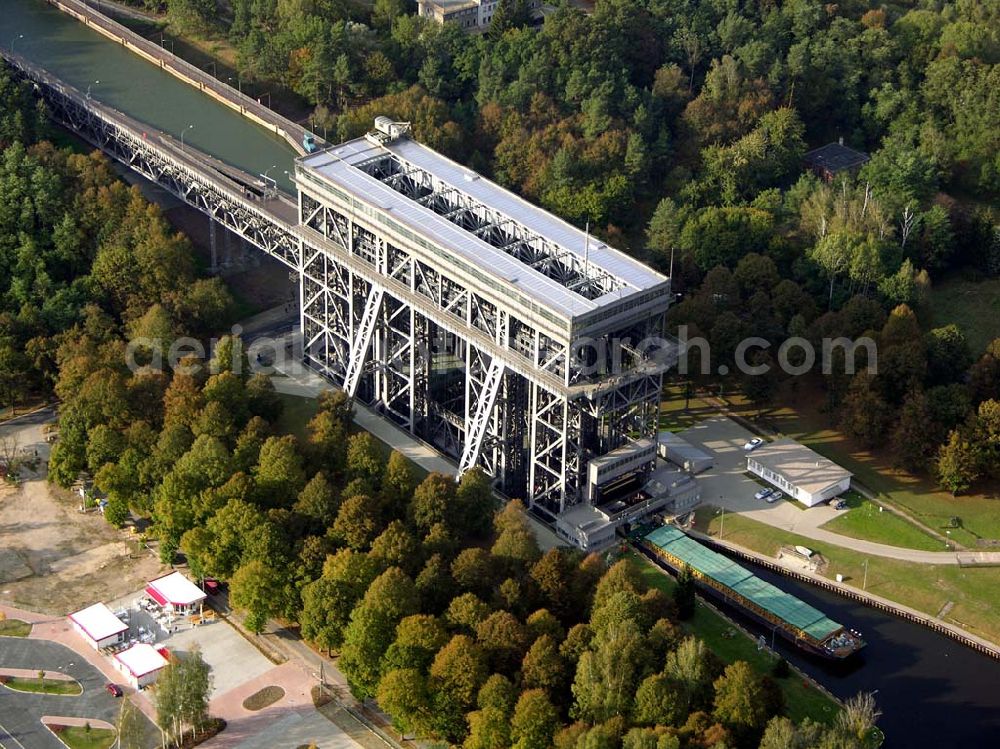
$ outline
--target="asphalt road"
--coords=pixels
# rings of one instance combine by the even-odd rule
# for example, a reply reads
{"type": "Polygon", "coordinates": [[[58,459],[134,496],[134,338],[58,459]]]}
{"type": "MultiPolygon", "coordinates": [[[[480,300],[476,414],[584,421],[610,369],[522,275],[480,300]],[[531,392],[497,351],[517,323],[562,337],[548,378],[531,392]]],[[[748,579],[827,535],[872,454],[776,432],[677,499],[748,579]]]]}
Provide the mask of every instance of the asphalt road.
{"type": "MultiPolygon", "coordinates": [[[[44,715],[99,719],[115,724],[119,712],[120,698],[114,698],[105,689],[106,680],[103,674],[70,649],[58,643],[30,638],[0,637],[0,666],[63,673],[75,678],[83,687],[83,693],[78,696],[43,695],[19,692],[0,687],[0,749],[65,749],[64,745],[45,728],[39,719],[44,715]]],[[[147,724],[147,746],[155,746],[158,733],[148,719],[142,718],[147,724]]]]}

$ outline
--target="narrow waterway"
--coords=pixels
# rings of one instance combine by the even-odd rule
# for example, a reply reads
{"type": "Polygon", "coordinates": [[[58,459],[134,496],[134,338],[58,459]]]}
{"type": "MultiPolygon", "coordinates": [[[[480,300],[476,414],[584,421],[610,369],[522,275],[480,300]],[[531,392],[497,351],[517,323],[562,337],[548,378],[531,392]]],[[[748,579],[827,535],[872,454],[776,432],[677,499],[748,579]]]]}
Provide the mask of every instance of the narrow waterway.
{"type": "MultiPolygon", "coordinates": [[[[1000,663],[924,627],[858,604],[836,595],[793,580],[741,560],[736,560],[763,579],[811,604],[845,626],[861,631],[868,645],[856,661],[849,664],[831,664],[807,655],[779,637],[775,643],[780,653],[839,697],[845,699],[859,692],[877,692],[876,699],[884,714],[878,724],[886,732],[886,747],[977,748],[1000,745],[1000,663]]],[[[770,638],[770,632],[756,622],[740,619],[750,630],[770,638]]]]}
{"type": "Polygon", "coordinates": [[[223,161],[254,175],[266,174],[286,190],[293,190],[285,171],[291,171],[295,153],[283,139],[246,119],[237,112],[217,102],[41,0],[1,0],[0,5],[0,45],[10,48],[83,92],[89,91],[92,97],[177,138],[223,161]]]}
{"type": "MultiPolygon", "coordinates": [[[[809,658],[780,639],[777,647],[787,658],[844,699],[860,691],[875,691],[884,715],[880,723],[888,736],[888,747],[984,747],[997,745],[1000,732],[1000,663],[926,629],[755,567],[757,575],[800,597],[847,626],[861,630],[870,645],[851,668],[833,667],[809,658]]],[[[253,174],[267,173],[287,189],[291,188],[284,171],[291,170],[295,153],[283,140],[39,0],[2,0],[0,19],[0,45],[10,47],[77,88],[143,122],[168,133],[224,161],[253,174]]],[[[768,636],[756,624],[748,625],[768,636]]]]}

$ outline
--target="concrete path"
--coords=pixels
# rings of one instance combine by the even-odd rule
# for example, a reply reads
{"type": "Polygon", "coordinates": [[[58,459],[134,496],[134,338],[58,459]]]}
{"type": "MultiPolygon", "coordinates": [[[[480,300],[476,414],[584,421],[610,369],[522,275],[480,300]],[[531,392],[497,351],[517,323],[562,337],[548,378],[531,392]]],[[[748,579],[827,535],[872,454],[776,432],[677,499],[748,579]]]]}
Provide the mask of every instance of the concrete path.
{"type": "MultiPolygon", "coordinates": [[[[715,455],[715,467],[698,476],[702,489],[702,502],[805,537],[865,554],[921,564],[952,565],[969,562],[969,552],[942,551],[938,552],[903,548],[854,538],[832,532],[820,526],[838,516],[839,512],[826,504],[810,508],[799,507],[785,500],[770,504],[754,499],[754,494],[761,486],[746,473],[746,455],[741,446],[754,435],[727,416],[717,416],[705,420],[681,433],[682,438],[701,446],[715,455]]],[[[1000,552],[974,552],[974,558],[981,563],[1000,562],[1000,552]]]]}

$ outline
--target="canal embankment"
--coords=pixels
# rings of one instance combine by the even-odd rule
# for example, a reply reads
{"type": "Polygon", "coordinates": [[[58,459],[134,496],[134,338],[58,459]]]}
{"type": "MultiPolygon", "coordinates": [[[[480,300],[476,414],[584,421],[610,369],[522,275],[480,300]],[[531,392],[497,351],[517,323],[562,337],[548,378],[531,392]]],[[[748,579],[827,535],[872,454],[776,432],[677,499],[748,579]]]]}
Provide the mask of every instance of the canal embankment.
{"type": "MultiPolygon", "coordinates": [[[[45,0],[51,5],[187,84],[197,89],[282,138],[301,155],[305,153],[303,141],[307,131],[303,126],[288,119],[176,55],[136,33],[117,21],[78,0],[45,0]]],[[[323,145],[321,139],[317,139],[317,145],[323,145]]]]}
{"type": "Polygon", "coordinates": [[[823,589],[848,599],[926,627],[950,638],[984,655],[1000,660],[1000,647],[949,622],[929,616],[925,613],[867,591],[805,570],[792,569],[777,560],[743,547],[694,530],[686,530],[688,534],[707,545],[782,575],[823,589]]]}

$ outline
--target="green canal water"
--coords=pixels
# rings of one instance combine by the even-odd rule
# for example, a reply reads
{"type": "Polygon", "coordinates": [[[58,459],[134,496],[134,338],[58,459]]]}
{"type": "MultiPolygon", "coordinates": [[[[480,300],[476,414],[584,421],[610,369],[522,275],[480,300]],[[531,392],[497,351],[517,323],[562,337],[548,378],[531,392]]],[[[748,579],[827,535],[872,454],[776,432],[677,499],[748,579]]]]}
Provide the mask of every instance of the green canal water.
{"type": "Polygon", "coordinates": [[[179,139],[183,133],[185,143],[254,175],[266,173],[291,193],[291,183],[283,173],[292,169],[295,152],[284,140],[160,69],[41,0],[0,0],[0,45],[14,50],[67,83],[86,93],[89,87],[92,97],[179,139]]]}

